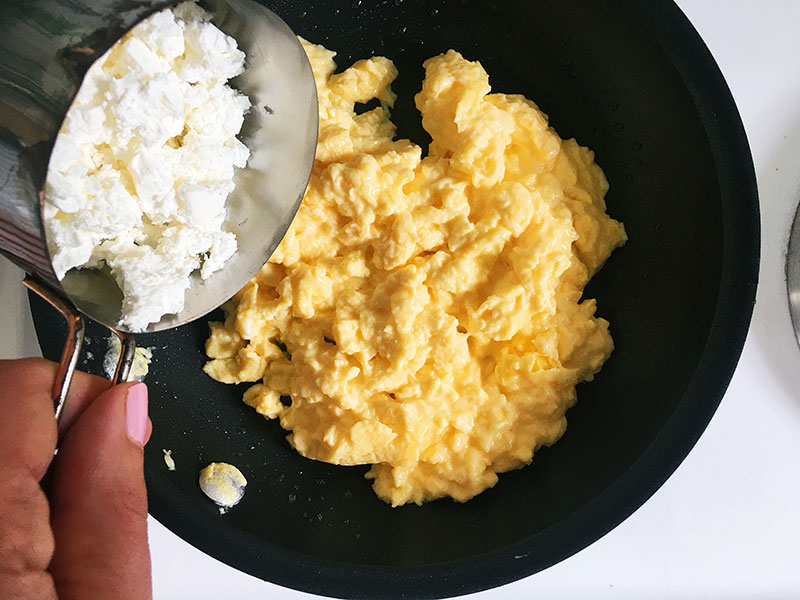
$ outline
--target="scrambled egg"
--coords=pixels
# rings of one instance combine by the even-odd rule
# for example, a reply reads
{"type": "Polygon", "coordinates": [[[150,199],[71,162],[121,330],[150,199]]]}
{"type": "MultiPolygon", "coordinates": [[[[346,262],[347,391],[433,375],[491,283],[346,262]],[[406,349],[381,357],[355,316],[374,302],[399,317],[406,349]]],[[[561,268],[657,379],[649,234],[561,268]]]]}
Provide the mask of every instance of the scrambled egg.
{"type": "Polygon", "coordinates": [[[265,267],[226,307],[227,321],[210,323],[205,372],[222,383],[262,381],[246,390],[243,401],[290,432],[288,440],[303,456],[340,465],[374,464],[368,474],[376,493],[393,506],[448,496],[463,502],[497,483],[497,473],[527,465],[538,447],[553,444],[566,431],[565,411],[576,402],[576,384],[593,378],[613,349],[607,321],[595,316],[595,300],[581,300],[583,287],[626,236],[622,225],[605,214],[604,196],[609,186],[591,151],[558,137],[534,103],[518,95],[492,94],[485,69],[452,50],[425,62],[426,78],[415,101],[433,141],[425,158],[420,147],[407,140],[395,140],[388,110],[395,98],[389,86],[398,73],[390,60],[380,57],[360,61],[336,74],[333,52],[306,43],[319,91],[320,134],[316,162],[305,199],[287,236],[265,267]],[[353,105],[378,98],[383,106],[356,115],[353,105]]]}

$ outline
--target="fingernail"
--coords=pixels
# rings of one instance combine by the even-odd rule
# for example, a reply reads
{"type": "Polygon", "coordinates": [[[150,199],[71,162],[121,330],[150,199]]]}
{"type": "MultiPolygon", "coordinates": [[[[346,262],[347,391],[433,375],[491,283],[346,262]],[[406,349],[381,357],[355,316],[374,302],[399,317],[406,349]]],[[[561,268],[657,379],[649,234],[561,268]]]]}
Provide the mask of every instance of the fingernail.
{"type": "Polygon", "coordinates": [[[128,389],[125,406],[127,434],[130,440],[139,445],[144,446],[147,428],[148,414],[148,393],[146,385],[142,383],[138,383],[128,389]]]}

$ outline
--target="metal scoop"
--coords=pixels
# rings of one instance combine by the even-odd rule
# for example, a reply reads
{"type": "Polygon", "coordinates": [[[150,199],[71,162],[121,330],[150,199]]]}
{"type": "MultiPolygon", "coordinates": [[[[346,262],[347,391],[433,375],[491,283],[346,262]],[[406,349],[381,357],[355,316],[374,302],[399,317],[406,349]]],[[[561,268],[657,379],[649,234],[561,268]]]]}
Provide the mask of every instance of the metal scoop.
{"type": "MultiPolygon", "coordinates": [[[[81,313],[107,326],[120,337],[123,346],[114,381],[126,381],[136,346],[132,334],[118,325],[123,295],[109,273],[94,269],[73,269],[59,282],[53,270],[45,235],[42,210],[48,163],[57,134],[88,68],[131,28],[156,11],[178,3],[159,0],[4,0],[0,5],[0,252],[27,271],[25,285],[56,307],[68,321],[69,331],[54,392],[56,416],[60,414],[84,336],[81,313]]],[[[165,316],[145,330],[153,332],[179,326],[206,314],[233,296],[264,264],[281,241],[293,219],[305,191],[315,156],[318,123],[315,80],[304,51],[291,29],[271,11],[253,0],[202,0],[198,3],[213,15],[212,23],[232,37],[246,54],[246,71],[230,83],[249,97],[252,104],[240,136],[251,152],[247,167],[236,173],[235,189],[227,201],[226,229],[237,235],[239,250],[224,266],[205,281],[194,275],[181,312],[165,316]]]]}

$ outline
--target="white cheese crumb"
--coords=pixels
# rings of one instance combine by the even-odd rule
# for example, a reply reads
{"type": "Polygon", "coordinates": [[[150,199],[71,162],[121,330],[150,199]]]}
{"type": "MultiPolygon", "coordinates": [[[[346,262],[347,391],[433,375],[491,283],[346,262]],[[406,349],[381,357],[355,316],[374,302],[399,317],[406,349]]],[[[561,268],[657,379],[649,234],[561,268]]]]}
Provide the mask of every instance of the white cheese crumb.
{"type": "MultiPolygon", "coordinates": [[[[199,484],[204,494],[221,507],[227,509],[237,504],[243,497],[247,481],[239,469],[229,463],[212,463],[200,471],[199,484]]],[[[221,514],[225,513],[221,510],[221,514]]]]}
{"type": "Polygon", "coordinates": [[[173,458],[172,457],[172,450],[162,449],[164,456],[164,461],[169,471],[175,471],[176,466],[173,458]]]}
{"type": "Polygon", "coordinates": [[[225,83],[244,71],[245,54],[238,49],[235,41],[210,23],[210,15],[193,3],[188,2],[155,14],[136,27],[90,68],[59,133],[51,157],[46,184],[44,213],[53,266],[60,280],[70,268],[109,267],[124,295],[120,325],[139,332],[165,315],[181,311],[193,271],[205,279],[220,268],[237,251],[236,235],[223,229],[227,198],[233,189],[234,169],[246,167],[250,152],[237,138],[251,101],[225,83]]]}
{"type": "MultiPolygon", "coordinates": [[[[130,370],[128,381],[143,381],[146,376],[149,372],[149,367],[153,356],[152,347],[141,347],[137,346],[134,352],[134,358],[130,370]]],[[[121,352],[121,343],[119,339],[115,334],[111,334],[107,339],[108,349],[104,358],[103,365],[103,370],[108,379],[113,379],[121,352]]]]}

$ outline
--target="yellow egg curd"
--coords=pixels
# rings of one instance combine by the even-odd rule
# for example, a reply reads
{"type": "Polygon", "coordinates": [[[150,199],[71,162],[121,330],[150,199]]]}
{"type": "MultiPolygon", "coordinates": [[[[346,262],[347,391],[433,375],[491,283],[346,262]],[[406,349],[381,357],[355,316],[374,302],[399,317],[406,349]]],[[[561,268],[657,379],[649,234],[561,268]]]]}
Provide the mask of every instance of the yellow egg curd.
{"type": "Polygon", "coordinates": [[[318,86],[320,131],[316,160],[306,196],[285,239],[262,270],[226,306],[226,321],[210,323],[205,372],[216,380],[231,383],[260,381],[245,391],[244,402],[269,419],[278,418],[293,447],[303,456],[339,465],[373,464],[367,475],[376,493],[394,506],[448,496],[462,502],[495,485],[498,473],[528,465],[536,448],[556,442],[566,429],[565,411],[576,402],[576,384],[593,378],[613,350],[608,321],[595,317],[595,300],[581,299],[584,286],[626,236],[623,225],[607,216],[604,198],[609,186],[590,149],[560,138],[534,103],[519,95],[491,94],[488,76],[480,64],[451,51],[426,61],[423,88],[414,100],[432,140],[427,156],[410,140],[395,140],[389,110],[395,99],[390,87],[398,72],[391,61],[380,56],[361,61],[337,74],[333,51],[305,43],[318,86]],[[376,97],[382,105],[358,115],[353,107],[376,97]]]}

